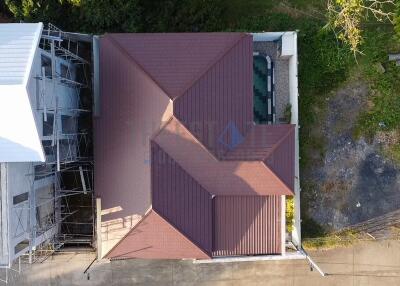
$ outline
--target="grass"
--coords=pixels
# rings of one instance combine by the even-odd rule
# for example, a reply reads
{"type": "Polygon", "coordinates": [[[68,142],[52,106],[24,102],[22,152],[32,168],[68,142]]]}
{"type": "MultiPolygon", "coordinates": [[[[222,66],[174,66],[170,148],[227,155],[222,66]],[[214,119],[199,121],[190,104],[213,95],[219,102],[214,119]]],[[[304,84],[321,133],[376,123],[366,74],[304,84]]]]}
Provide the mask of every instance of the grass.
{"type": "Polygon", "coordinates": [[[388,54],[389,50],[388,46],[392,40],[393,33],[389,30],[380,29],[376,29],[367,34],[365,42],[363,46],[365,55],[361,60],[360,67],[364,76],[370,84],[370,88],[372,92],[372,104],[371,108],[362,114],[358,122],[357,135],[365,134],[369,137],[374,136],[378,130],[392,130],[400,127],[400,95],[399,97],[400,87],[399,83],[400,77],[399,68],[395,66],[395,62],[388,62],[388,54]],[[376,66],[381,65],[385,70],[383,73],[376,66]]]}
{"type": "MultiPolygon", "coordinates": [[[[394,38],[394,32],[391,27],[383,26],[373,26],[367,30],[364,42],[362,48],[365,54],[360,60],[360,69],[366,81],[370,84],[371,99],[369,103],[369,108],[360,115],[354,134],[356,138],[363,136],[371,141],[378,132],[388,133],[394,130],[400,130],[400,71],[394,62],[388,62],[388,54],[392,51],[399,51],[400,47],[398,43],[394,38]]],[[[383,147],[383,154],[394,161],[400,166],[400,149],[398,144],[389,144],[383,147]]]]}
{"type": "Polygon", "coordinates": [[[359,240],[362,236],[358,233],[348,230],[337,233],[333,233],[323,237],[303,239],[302,243],[303,247],[307,250],[322,249],[330,249],[340,247],[344,247],[352,245],[355,242],[359,240]]]}
{"type": "Polygon", "coordinates": [[[382,153],[393,162],[397,165],[400,166],[400,140],[395,144],[394,144],[388,148],[384,149],[382,153]]]}

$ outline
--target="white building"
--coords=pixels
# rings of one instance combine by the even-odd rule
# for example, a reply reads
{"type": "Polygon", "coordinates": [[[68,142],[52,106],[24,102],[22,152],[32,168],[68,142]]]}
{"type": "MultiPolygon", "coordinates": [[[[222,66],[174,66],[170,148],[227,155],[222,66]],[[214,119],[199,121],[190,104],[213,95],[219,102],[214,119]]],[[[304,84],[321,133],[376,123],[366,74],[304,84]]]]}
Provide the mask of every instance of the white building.
{"type": "Polygon", "coordinates": [[[81,84],[77,82],[77,67],[83,60],[66,49],[62,44],[61,31],[44,30],[42,22],[35,24],[0,24],[0,186],[1,214],[0,237],[0,267],[9,268],[15,259],[26,253],[33,253],[40,246],[51,242],[54,248],[61,222],[66,213],[60,199],[65,193],[60,186],[60,172],[67,163],[79,160],[79,144],[78,117],[81,112],[79,101],[81,84]]]}

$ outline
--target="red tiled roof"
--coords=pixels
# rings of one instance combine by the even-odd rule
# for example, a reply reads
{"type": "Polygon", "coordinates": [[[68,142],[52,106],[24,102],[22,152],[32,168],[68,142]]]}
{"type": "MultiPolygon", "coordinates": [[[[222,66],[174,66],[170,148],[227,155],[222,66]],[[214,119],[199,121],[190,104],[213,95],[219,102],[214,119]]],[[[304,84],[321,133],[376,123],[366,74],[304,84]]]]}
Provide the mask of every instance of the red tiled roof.
{"type": "MultiPolygon", "coordinates": [[[[95,121],[95,184],[103,204],[109,208],[122,204],[123,215],[148,207],[146,194],[151,195],[152,211],[115,246],[106,256],[112,258],[204,258],[214,255],[237,255],[279,253],[281,245],[281,212],[280,195],[293,195],[294,171],[294,128],[290,125],[253,126],[252,71],[252,35],[240,33],[184,33],[180,34],[109,34],[100,40],[101,86],[100,115],[95,121]],[[150,138],[138,139],[139,132],[150,133],[152,142],[150,147],[150,138]],[[234,223],[231,213],[236,210],[242,220],[234,223]],[[136,192],[145,203],[142,207],[136,202],[136,192]],[[143,131],[143,126],[150,121],[151,129],[143,131]],[[150,150],[151,160],[142,154],[150,150]],[[171,118],[163,125],[166,117],[171,118]],[[135,209],[129,206],[136,203],[135,209]]],[[[118,219],[118,213],[113,215],[113,219],[118,219]]]]}

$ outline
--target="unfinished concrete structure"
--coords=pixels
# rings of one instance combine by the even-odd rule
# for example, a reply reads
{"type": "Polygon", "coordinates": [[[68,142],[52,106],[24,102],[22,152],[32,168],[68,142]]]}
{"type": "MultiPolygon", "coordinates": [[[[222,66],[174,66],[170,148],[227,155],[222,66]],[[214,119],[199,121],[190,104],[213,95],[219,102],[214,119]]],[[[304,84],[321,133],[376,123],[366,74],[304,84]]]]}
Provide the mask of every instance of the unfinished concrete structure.
{"type": "Polygon", "coordinates": [[[89,63],[78,55],[78,42],[69,40],[64,33],[50,24],[45,30],[42,23],[35,24],[0,24],[0,178],[1,212],[0,245],[0,268],[10,268],[15,260],[26,254],[30,262],[42,259],[65,244],[68,237],[62,234],[62,224],[75,213],[70,210],[67,198],[82,193],[91,193],[91,181],[90,160],[85,149],[87,145],[87,134],[81,129],[79,120],[82,114],[90,111],[82,108],[81,97],[81,90],[89,85],[89,79],[85,77],[85,66],[89,63]],[[77,178],[77,182],[63,182],[67,171],[77,178]]]}

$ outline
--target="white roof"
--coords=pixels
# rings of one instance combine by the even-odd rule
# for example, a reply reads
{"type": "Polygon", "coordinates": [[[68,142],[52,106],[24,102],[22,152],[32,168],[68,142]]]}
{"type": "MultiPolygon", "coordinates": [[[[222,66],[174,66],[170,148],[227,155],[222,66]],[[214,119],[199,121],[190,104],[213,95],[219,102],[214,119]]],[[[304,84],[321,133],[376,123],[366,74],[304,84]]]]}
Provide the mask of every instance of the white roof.
{"type": "Polygon", "coordinates": [[[0,162],[19,162],[42,161],[45,159],[28,94],[27,85],[31,72],[35,54],[40,40],[41,33],[43,26],[41,22],[36,24],[0,24],[0,162]]]}

